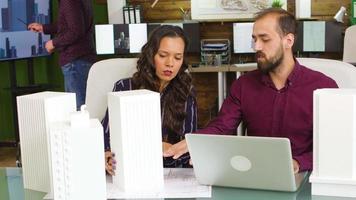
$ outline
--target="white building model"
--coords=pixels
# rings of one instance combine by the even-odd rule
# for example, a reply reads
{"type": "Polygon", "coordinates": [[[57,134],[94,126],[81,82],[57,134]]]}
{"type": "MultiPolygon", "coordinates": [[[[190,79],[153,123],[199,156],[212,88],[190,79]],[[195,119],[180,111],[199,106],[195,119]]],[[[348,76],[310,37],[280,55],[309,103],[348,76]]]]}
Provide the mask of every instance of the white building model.
{"type": "Polygon", "coordinates": [[[72,200],[85,199],[106,200],[106,188],[105,165],[104,151],[103,130],[101,123],[96,119],[89,119],[89,113],[84,110],[84,106],[82,106],[82,111],[71,114],[70,121],[57,123],[51,126],[50,135],[52,165],[51,169],[53,178],[53,196],[55,200],[72,200]]]}
{"type": "Polygon", "coordinates": [[[313,158],[314,168],[309,180],[312,184],[312,195],[318,195],[335,196],[356,197],[356,89],[322,89],[314,92],[314,128],[313,158]]]}
{"type": "Polygon", "coordinates": [[[24,188],[45,192],[51,192],[51,174],[49,170],[49,140],[48,136],[50,124],[57,121],[62,121],[69,117],[69,113],[76,111],[76,102],[74,93],[50,92],[41,92],[34,94],[26,95],[17,97],[18,118],[22,164],[24,188]]]}
{"type": "Polygon", "coordinates": [[[116,154],[117,165],[116,176],[113,177],[113,183],[125,192],[148,193],[154,193],[162,191],[164,182],[162,151],[161,116],[160,107],[160,94],[158,93],[146,90],[136,90],[132,91],[116,92],[109,93],[108,98],[111,151],[116,154]]]}

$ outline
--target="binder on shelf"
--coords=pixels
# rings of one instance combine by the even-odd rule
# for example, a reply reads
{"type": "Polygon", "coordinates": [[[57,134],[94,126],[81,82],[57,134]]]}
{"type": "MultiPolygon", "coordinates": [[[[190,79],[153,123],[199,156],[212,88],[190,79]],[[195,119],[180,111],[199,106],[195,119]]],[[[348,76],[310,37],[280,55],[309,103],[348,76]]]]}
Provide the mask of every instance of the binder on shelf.
{"type": "Polygon", "coordinates": [[[141,23],[142,21],[141,10],[141,6],[139,5],[135,6],[124,6],[123,8],[123,12],[124,24],[141,23]]]}

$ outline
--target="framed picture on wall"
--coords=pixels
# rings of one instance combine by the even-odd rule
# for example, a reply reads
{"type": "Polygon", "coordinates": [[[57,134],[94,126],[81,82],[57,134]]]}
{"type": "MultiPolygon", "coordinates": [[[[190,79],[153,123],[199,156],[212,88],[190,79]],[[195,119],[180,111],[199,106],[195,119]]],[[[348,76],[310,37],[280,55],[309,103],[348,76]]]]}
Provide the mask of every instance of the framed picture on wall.
{"type": "MultiPolygon", "coordinates": [[[[202,21],[224,21],[228,20],[249,19],[253,19],[254,14],[264,9],[272,6],[272,2],[277,0],[191,0],[191,5],[192,19],[202,21]]],[[[287,9],[287,0],[278,0],[282,5],[282,9],[287,9]]]]}

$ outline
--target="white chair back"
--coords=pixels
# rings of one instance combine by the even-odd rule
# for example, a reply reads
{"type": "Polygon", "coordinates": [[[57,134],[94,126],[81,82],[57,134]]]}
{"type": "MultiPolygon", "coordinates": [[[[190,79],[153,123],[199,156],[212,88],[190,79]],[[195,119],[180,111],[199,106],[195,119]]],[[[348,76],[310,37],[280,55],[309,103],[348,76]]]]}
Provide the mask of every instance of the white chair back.
{"type": "Polygon", "coordinates": [[[343,57],[343,61],[345,62],[352,63],[356,63],[356,25],[355,25],[348,27],[345,32],[344,44],[343,57]]]}
{"type": "Polygon", "coordinates": [[[94,63],[89,72],[87,83],[86,96],[86,105],[89,112],[91,118],[97,118],[100,120],[102,120],[105,114],[107,107],[107,93],[112,91],[113,88],[116,81],[124,78],[128,78],[132,76],[135,71],[136,73],[137,58],[116,58],[104,60],[94,63]]]}
{"type": "Polygon", "coordinates": [[[297,58],[300,64],[301,64],[307,67],[316,71],[318,71],[328,76],[334,80],[335,80],[339,87],[340,88],[356,88],[356,67],[348,63],[336,60],[327,59],[313,58],[297,58]]]}

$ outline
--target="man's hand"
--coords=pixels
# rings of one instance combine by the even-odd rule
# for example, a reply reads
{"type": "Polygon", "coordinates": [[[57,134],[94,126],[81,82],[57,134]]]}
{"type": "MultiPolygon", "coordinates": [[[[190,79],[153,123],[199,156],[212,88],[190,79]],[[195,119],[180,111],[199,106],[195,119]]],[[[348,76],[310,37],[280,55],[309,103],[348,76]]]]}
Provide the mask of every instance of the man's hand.
{"type": "Polygon", "coordinates": [[[293,164],[294,174],[297,174],[298,173],[300,169],[300,165],[299,165],[298,161],[297,161],[293,159],[293,164]]]}
{"type": "Polygon", "coordinates": [[[106,172],[112,176],[115,175],[116,165],[116,160],[114,158],[115,154],[110,151],[106,151],[105,154],[105,166],[106,172]]]}
{"type": "Polygon", "coordinates": [[[164,151],[163,154],[164,157],[173,157],[173,159],[177,159],[185,153],[189,152],[188,151],[187,145],[185,140],[183,140],[173,145],[167,150],[164,151]]]}
{"type": "Polygon", "coordinates": [[[34,32],[43,32],[43,28],[42,24],[36,23],[32,23],[28,25],[28,29],[34,32]]]}
{"type": "Polygon", "coordinates": [[[46,42],[45,47],[48,53],[53,53],[53,52],[55,48],[53,44],[53,40],[50,40],[46,42]]]}

